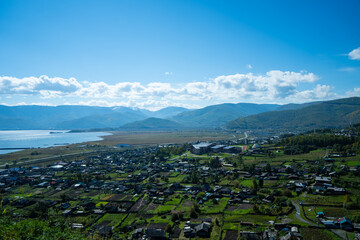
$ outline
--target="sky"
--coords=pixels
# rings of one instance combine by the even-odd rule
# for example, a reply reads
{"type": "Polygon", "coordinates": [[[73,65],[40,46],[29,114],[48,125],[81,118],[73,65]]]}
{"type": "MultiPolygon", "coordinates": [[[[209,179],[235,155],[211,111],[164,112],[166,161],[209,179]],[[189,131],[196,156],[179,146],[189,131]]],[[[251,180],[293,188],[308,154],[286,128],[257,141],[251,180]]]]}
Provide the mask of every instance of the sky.
{"type": "Polygon", "coordinates": [[[104,1],[82,0],[31,0],[0,0],[0,105],[68,105],[125,106],[155,110],[169,106],[178,106],[190,108],[198,108],[214,104],[247,102],[254,103],[297,103],[360,96],[360,0],[333,1],[307,0],[262,1],[162,0],[139,0],[135,1],[109,0],[104,1]]]}

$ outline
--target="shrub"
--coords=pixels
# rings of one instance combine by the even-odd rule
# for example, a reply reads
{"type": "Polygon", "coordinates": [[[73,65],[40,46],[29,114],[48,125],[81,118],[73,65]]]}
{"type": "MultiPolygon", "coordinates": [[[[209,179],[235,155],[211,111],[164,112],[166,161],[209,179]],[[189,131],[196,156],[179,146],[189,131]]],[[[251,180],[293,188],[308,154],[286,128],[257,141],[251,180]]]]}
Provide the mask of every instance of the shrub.
{"type": "Polygon", "coordinates": [[[352,202],[345,202],[343,205],[344,208],[347,209],[351,210],[359,208],[358,207],[358,205],[356,203],[352,202]]]}

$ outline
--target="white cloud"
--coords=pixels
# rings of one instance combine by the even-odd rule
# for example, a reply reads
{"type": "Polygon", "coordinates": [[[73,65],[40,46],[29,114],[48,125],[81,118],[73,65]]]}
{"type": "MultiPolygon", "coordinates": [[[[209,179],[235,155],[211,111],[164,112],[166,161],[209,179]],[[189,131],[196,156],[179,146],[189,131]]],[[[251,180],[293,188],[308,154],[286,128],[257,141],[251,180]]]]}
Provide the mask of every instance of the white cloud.
{"type": "Polygon", "coordinates": [[[168,71],[163,74],[167,75],[173,75],[173,72],[168,72],[168,71]]]}
{"type": "Polygon", "coordinates": [[[357,48],[351,51],[348,55],[351,60],[360,60],[360,47],[357,48]]]}
{"type": "Polygon", "coordinates": [[[109,106],[126,106],[156,109],[168,106],[199,107],[222,102],[245,102],[268,103],[303,102],[307,101],[327,99],[334,96],[330,86],[322,85],[317,85],[312,89],[300,91],[298,89],[303,83],[311,84],[317,81],[318,77],[314,73],[273,70],[263,74],[257,74],[249,73],[245,74],[223,75],[207,81],[202,81],[179,84],[173,84],[166,82],[154,82],[147,84],[142,84],[139,82],[121,82],[114,84],[109,84],[105,82],[90,82],[84,81],[80,82],[73,78],[66,79],[62,78],[53,78],[45,76],[24,78],[5,77],[0,77],[0,95],[7,96],[15,96],[20,95],[30,98],[47,99],[51,98],[53,102],[88,105],[109,106]]]}
{"type": "Polygon", "coordinates": [[[237,74],[217,77],[214,81],[212,88],[214,88],[216,92],[226,99],[226,97],[236,98],[240,96],[246,97],[267,99],[272,100],[285,98],[286,96],[294,94],[298,84],[306,82],[314,82],[319,78],[312,73],[299,72],[301,73],[285,71],[274,70],[268,72],[264,75],[253,75],[252,73],[244,74],[237,74]]]}
{"type": "Polygon", "coordinates": [[[245,66],[249,69],[252,69],[254,67],[250,64],[248,64],[245,66]]]}
{"type": "Polygon", "coordinates": [[[360,87],[356,87],[358,88],[355,88],[351,90],[346,92],[346,97],[359,97],[360,95],[360,87]]]}
{"type": "MultiPolygon", "coordinates": [[[[0,102],[0,105],[9,106],[17,106],[32,105],[49,106],[57,106],[54,104],[52,104],[48,102],[18,102],[14,104],[10,104],[5,102],[0,102]]],[[[70,105],[72,104],[67,104],[70,105]]],[[[64,105],[66,105],[65,103],[64,105]]]]}
{"type": "Polygon", "coordinates": [[[71,93],[76,91],[82,88],[82,86],[75,78],[71,78],[67,79],[55,77],[56,78],[50,78],[44,75],[43,76],[37,77],[15,78],[16,77],[2,76],[0,78],[0,94],[34,94],[42,92],[40,91],[45,91],[47,95],[51,92],[71,93]]]}
{"type": "Polygon", "coordinates": [[[333,99],[338,97],[338,95],[332,92],[332,88],[328,85],[323,85],[317,84],[315,88],[310,90],[306,90],[297,92],[294,94],[286,98],[289,102],[298,103],[310,101],[323,100],[328,100],[333,99]]]}

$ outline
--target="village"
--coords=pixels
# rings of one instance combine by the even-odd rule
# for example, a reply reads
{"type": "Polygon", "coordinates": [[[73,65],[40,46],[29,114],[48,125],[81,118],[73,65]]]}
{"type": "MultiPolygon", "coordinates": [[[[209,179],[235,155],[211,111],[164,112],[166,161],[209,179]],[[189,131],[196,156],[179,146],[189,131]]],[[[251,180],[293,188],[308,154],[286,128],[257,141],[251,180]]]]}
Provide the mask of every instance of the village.
{"type": "Polygon", "coordinates": [[[360,228],[359,196],[350,193],[358,190],[359,183],[360,161],[354,154],[346,156],[319,149],[308,154],[289,156],[284,154],[283,148],[275,143],[279,143],[279,136],[269,138],[256,138],[236,141],[198,142],[181,145],[176,144],[134,148],[125,148],[121,151],[109,151],[96,155],[46,164],[30,166],[8,166],[0,171],[1,212],[16,219],[27,218],[46,218],[54,216],[67,222],[70,228],[83,234],[88,237],[111,239],[246,239],[308,239],[309,235],[318,234],[333,239],[356,239],[360,228]]]}

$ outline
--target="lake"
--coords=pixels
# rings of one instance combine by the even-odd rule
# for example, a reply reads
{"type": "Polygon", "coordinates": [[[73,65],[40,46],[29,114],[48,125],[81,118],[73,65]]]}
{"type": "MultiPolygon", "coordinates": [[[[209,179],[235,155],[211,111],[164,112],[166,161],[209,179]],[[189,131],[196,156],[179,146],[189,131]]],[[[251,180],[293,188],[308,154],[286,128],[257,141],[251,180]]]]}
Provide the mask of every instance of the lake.
{"type": "MultiPolygon", "coordinates": [[[[77,143],[102,140],[102,136],[112,135],[111,133],[101,132],[81,132],[71,133],[67,130],[63,131],[55,130],[17,130],[15,131],[0,131],[0,148],[43,148],[55,146],[62,146],[77,143]]],[[[0,150],[0,154],[4,154],[12,152],[19,151],[20,150],[0,150]]]]}

